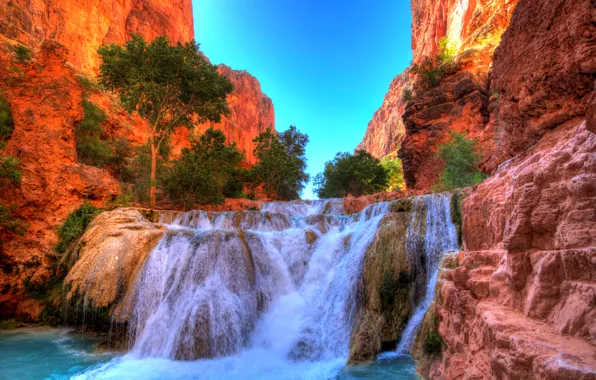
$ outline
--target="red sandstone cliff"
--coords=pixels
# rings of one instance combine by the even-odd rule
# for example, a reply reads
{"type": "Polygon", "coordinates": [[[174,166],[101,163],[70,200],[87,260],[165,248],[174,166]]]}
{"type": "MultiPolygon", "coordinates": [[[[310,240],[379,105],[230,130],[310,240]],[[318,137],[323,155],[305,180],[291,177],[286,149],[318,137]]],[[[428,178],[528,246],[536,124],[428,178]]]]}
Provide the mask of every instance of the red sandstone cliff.
{"type": "Polygon", "coordinates": [[[382,105],[369,124],[363,141],[358,148],[367,150],[378,158],[398,150],[403,144],[407,145],[402,156],[408,186],[426,190],[436,179],[438,162],[434,162],[437,146],[443,141],[447,125],[458,124],[458,130],[473,131],[480,137],[484,134],[481,130],[486,123],[488,101],[487,76],[492,59],[491,55],[508,23],[517,0],[505,1],[500,0],[460,1],[412,0],[413,23],[412,38],[413,60],[416,64],[425,58],[437,55],[441,38],[447,37],[461,54],[459,67],[452,71],[439,90],[429,94],[419,94],[412,102],[407,102],[403,95],[404,88],[411,88],[415,78],[407,69],[394,79],[382,105]],[[409,120],[401,120],[406,112],[410,116],[409,120]],[[420,172],[420,183],[416,184],[420,172]]]}
{"type": "Polygon", "coordinates": [[[101,45],[109,43],[124,43],[131,34],[137,34],[149,39],[166,34],[173,41],[190,41],[194,36],[191,0],[176,0],[172,1],[146,0],[11,0],[0,3],[0,34],[4,37],[24,44],[36,50],[46,41],[54,41],[68,48],[67,62],[86,72],[94,72],[99,66],[97,50],[101,45]]]}

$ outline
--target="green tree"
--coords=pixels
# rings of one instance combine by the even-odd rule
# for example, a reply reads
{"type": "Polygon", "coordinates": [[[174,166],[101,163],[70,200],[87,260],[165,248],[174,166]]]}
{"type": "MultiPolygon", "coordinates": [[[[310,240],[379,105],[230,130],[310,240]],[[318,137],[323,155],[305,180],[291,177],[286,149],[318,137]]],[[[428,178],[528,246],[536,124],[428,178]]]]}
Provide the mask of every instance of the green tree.
{"type": "Polygon", "coordinates": [[[125,108],[130,112],[135,111],[149,122],[150,128],[148,143],[151,159],[150,182],[150,206],[155,206],[157,160],[161,145],[171,134],[176,127],[184,126],[189,127],[195,122],[204,122],[208,121],[219,122],[222,114],[229,113],[226,98],[233,88],[231,83],[217,72],[216,66],[212,65],[199,51],[199,46],[194,41],[183,44],[171,45],[165,36],[159,37],[149,44],[137,35],[123,46],[112,44],[101,47],[99,51],[102,60],[99,79],[102,85],[107,89],[118,93],[125,108]]]}
{"type": "Polygon", "coordinates": [[[483,156],[475,152],[476,141],[471,139],[467,139],[463,133],[452,133],[450,141],[440,146],[439,157],[444,161],[445,165],[438,182],[433,188],[437,191],[451,191],[457,188],[461,188],[470,186],[480,183],[486,176],[479,170],[478,165],[483,156]]]}
{"type": "Polygon", "coordinates": [[[399,191],[404,189],[405,183],[402,164],[400,159],[394,156],[385,156],[381,161],[381,165],[387,170],[388,176],[388,182],[387,191],[399,191]]]}
{"type": "Polygon", "coordinates": [[[245,156],[237,149],[235,144],[227,145],[225,135],[221,131],[210,128],[200,137],[198,141],[193,143],[190,149],[183,149],[180,158],[175,162],[164,184],[166,190],[171,200],[188,208],[195,204],[216,204],[222,202],[226,188],[232,182],[237,180],[238,171],[245,156]]]}
{"type": "Polygon", "coordinates": [[[255,175],[262,184],[267,197],[288,200],[297,199],[304,188],[309,179],[309,175],[305,172],[306,166],[305,148],[309,140],[308,136],[302,133],[294,126],[290,126],[290,128],[278,135],[269,128],[264,132],[262,132],[252,141],[256,143],[254,154],[258,161],[254,168],[255,175]]]}
{"type": "Polygon", "coordinates": [[[324,172],[318,174],[315,179],[315,191],[320,198],[326,198],[345,197],[349,195],[358,196],[384,191],[388,185],[388,170],[383,167],[380,161],[367,152],[359,149],[354,155],[346,152],[342,153],[337,153],[333,160],[327,162],[324,172]]]}

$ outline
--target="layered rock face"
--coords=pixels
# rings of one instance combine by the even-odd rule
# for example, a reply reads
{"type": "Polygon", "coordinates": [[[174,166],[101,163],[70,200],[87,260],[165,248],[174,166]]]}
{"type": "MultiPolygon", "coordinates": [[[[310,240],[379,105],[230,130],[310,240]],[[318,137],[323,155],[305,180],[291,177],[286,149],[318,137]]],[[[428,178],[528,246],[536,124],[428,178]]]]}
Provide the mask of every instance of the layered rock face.
{"type": "Polygon", "coordinates": [[[521,0],[494,58],[491,87],[499,90],[500,96],[492,101],[494,108],[488,127],[496,131],[495,147],[485,164],[487,168],[496,168],[495,174],[473,189],[462,204],[464,252],[460,253],[457,268],[444,270],[435,314],[440,316],[438,330],[446,345],[441,358],[429,367],[427,375],[431,378],[459,379],[490,378],[596,379],[596,134],[590,130],[590,105],[595,95],[591,85],[596,77],[593,66],[596,48],[592,33],[596,30],[594,18],[596,3],[588,1],[527,1],[521,0]]]}
{"type": "Polygon", "coordinates": [[[409,102],[404,96],[404,89],[412,87],[415,76],[407,69],[394,79],[383,104],[369,124],[365,137],[359,148],[367,150],[378,158],[400,149],[407,186],[412,189],[428,190],[435,181],[441,166],[436,158],[439,145],[447,139],[450,125],[456,125],[455,130],[469,134],[482,140],[483,148],[491,148],[492,134],[487,136],[486,125],[488,121],[489,105],[488,74],[492,58],[492,53],[508,24],[517,0],[509,1],[419,1],[413,0],[412,4],[413,22],[412,38],[413,62],[419,63],[428,57],[435,57],[439,52],[439,42],[445,36],[460,54],[457,66],[449,71],[439,87],[418,94],[409,102]]]}
{"type": "Polygon", "coordinates": [[[596,135],[588,131],[583,120],[573,120],[548,133],[535,147],[501,167],[495,175],[483,183],[463,201],[463,234],[466,251],[460,254],[459,267],[444,271],[436,313],[440,316],[439,331],[446,345],[441,358],[430,371],[430,378],[496,378],[587,379],[596,376],[596,210],[596,135]]]}

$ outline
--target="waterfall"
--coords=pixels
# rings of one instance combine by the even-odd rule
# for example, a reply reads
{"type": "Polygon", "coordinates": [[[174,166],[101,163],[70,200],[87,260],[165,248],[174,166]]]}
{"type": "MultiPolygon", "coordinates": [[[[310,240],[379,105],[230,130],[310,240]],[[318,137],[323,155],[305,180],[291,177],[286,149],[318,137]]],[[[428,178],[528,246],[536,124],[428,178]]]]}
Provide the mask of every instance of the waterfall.
{"type": "Polygon", "coordinates": [[[178,214],[168,225],[168,231],[148,258],[138,275],[135,287],[125,307],[129,316],[129,339],[132,347],[131,354],[139,358],[162,358],[187,360],[225,356],[247,349],[264,349],[272,356],[299,361],[344,358],[348,356],[349,342],[357,310],[357,290],[365,254],[376,233],[379,222],[388,211],[387,203],[370,204],[359,214],[346,215],[341,200],[275,203],[266,204],[262,211],[228,212],[223,213],[196,211],[178,214]]]}
{"type": "Polygon", "coordinates": [[[423,267],[416,272],[424,275],[416,275],[416,282],[425,281],[425,286],[417,286],[425,292],[418,298],[422,298],[418,303],[401,336],[396,352],[400,354],[410,352],[414,340],[426,313],[435,296],[435,289],[440,261],[444,253],[450,251],[458,249],[456,229],[451,220],[450,209],[450,197],[444,194],[432,194],[415,198],[414,203],[414,209],[410,217],[406,241],[406,248],[409,255],[420,255],[423,267]]]}

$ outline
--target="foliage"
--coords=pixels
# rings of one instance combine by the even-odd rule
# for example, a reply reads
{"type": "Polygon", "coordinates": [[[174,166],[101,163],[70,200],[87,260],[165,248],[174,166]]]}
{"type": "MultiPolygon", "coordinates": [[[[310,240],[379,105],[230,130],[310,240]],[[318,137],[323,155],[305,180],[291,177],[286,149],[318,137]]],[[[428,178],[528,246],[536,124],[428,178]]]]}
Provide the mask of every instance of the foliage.
{"type": "Polygon", "coordinates": [[[439,53],[434,57],[426,57],[420,64],[413,64],[411,70],[413,74],[417,75],[417,81],[414,86],[415,90],[417,93],[429,90],[439,85],[445,74],[447,69],[454,63],[457,52],[457,47],[455,43],[444,36],[439,43],[439,53]]]}
{"type": "Polygon", "coordinates": [[[16,207],[13,205],[7,207],[1,204],[0,205],[0,235],[6,235],[10,234],[21,235],[21,236],[25,233],[28,226],[27,224],[15,217],[14,212],[16,207]]]}
{"type": "Polygon", "coordinates": [[[25,46],[20,44],[19,44],[14,47],[14,50],[16,54],[17,60],[21,62],[29,61],[31,58],[31,50],[25,46]]]}
{"type": "MultiPolygon", "coordinates": [[[[11,134],[14,128],[14,124],[11,111],[8,102],[5,97],[0,95],[0,144],[6,140],[11,134]]],[[[2,149],[1,145],[0,149],[2,149]]]]}
{"type": "Polygon", "coordinates": [[[430,357],[435,357],[441,354],[441,350],[444,343],[441,337],[436,330],[431,330],[427,332],[426,338],[424,344],[424,352],[430,357]]]}
{"type": "Polygon", "coordinates": [[[193,143],[190,149],[184,149],[179,159],[173,163],[173,166],[164,184],[166,191],[173,202],[180,204],[187,208],[191,207],[195,204],[217,204],[223,202],[224,192],[228,186],[228,191],[238,191],[237,186],[242,192],[242,184],[238,185],[240,165],[244,158],[243,154],[236,148],[235,144],[225,145],[226,138],[223,132],[210,128],[200,137],[198,141],[193,143]]]}
{"type": "Polygon", "coordinates": [[[20,165],[19,160],[14,157],[10,156],[6,156],[4,157],[0,157],[0,185],[7,181],[14,184],[18,184],[21,179],[21,172],[17,169],[20,165]]]}
{"type": "Polygon", "coordinates": [[[456,227],[458,238],[460,245],[462,241],[462,219],[461,204],[463,200],[460,190],[455,190],[452,194],[450,204],[451,213],[452,221],[456,227]]]}
{"type": "Polygon", "coordinates": [[[9,320],[4,320],[0,321],[0,330],[5,330],[12,329],[16,328],[17,325],[14,319],[7,319],[9,320]]]}
{"type": "Polygon", "coordinates": [[[77,154],[80,162],[89,165],[99,167],[103,167],[109,163],[113,156],[111,147],[102,139],[103,135],[102,123],[107,119],[107,115],[94,104],[83,97],[82,104],[84,111],[84,119],[76,126],[75,130],[77,154]]]}
{"type": "Polygon", "coordinates": [[[59,241],[55,248],[56,252],[60,254],[63,254],[73,247],[73,246],[83,234],[93,219],[102,211],[88,203],[84,202],[79,208],[70,213],[62,225],[59,227],[57,232],[59,241]]]}
{"type": "Polygon", "coordinates": [[[402,97],[405,102],[409,102],[409,101],[413,100],[413,93],[411,88],[409,87],[408,87],[404,89],[402,93],[402,97]]]}
{"type": "Polygon", "coordinates": [[[95,80],[83,75],[78,75],[77,78],[79,82],[82,86],[85,91],[91,92],[95,92],[101,90],[101,85],[95,81],[95,80]]]}
{"type": "Polygon", "coordinates": [[[480,183],[486,176],[477,168],[482,156],[475,152],[476,140],[467,139],[465,135],[461,133],[451,133],[451,141],[440,146],[439,157],[445,162],[445,166],[437,184],[434,186],[434,190],[441,191],[451,191],[457,188],[461,188],[471,186],[480,183]]]}
{"type": "Polygon", "coordinates": [[[309,179],[309,175],[305,172],[306,166],[305,147],[309,140],[308,136],[302,133],[294,126],[290,126],[290,128],[278,135],[270,129],[260,133],[253,141],[256,145],[254,153],[258,160],[253,170],[258,182],[262,184],[267,196],[287,200],[297,199],[304,188],[309,179]]]}
{"type": "Polygon", "coordinates": [[[150,199],[151,207],[155,205],[157,166],[157,157],[161,146],[169,137],[176,127],[184,126],[189,127],[195,122],[220,121],[221,115],[229,113],[226,98],[233,88],[231,83],[217,72],[216,66],[212,65],[199,51],[199,47],[194,41],[183,44],[171,45],[166,37],[162,36],[149,43],[139,36],[134,37],[123,46],[112,44],[101,47],[98,51],[102,60],[100,67],[100,82],[106,89],[116,91],[120,96],[123,105],[129,112],[136,111],[150,123],[150,134],[148,142],[151,157],[150,184],[150,199]]]}
{"type": "Polygon", "coordinates": [[[324,172],[318,174],[315,179],[315,191],[320,198],[346,197],[349,193],[354,196],[358,196],[380,192],[386,189],[388,185],[388,170],[381,165],[380,161],[365,151],[359,150],[353,155],[347,152],[341,153],[337,153],[333,160],[327,162],[324,172]]]}
{"type": "Polygon", "coordinates": [[[404,189],[405,183],[402,164],[400,159],[396,157],[387,156],[382,159],[381,164],[387,171],[388,175],[388,185],[386,189],[388,191],[400,191],[404,189]]]}

